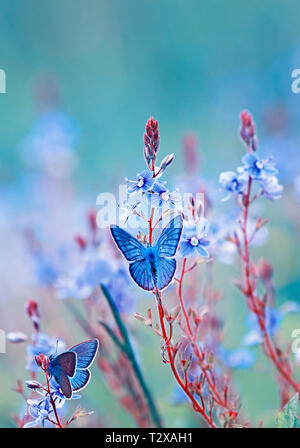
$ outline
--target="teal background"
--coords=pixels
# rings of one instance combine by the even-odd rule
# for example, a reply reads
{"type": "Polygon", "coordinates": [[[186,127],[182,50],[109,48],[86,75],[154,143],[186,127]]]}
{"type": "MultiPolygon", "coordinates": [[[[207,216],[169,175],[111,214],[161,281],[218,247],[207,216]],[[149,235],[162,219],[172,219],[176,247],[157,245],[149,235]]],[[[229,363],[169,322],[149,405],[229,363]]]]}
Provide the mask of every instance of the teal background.
{"type": "Polygon", "coordinates": [[[162,147],[165,151],[179,149],[183,133],[191,129],[199,134],[205,157],[205,172],[212,172],[217,159],[225,154],[236,155],[238,142],[235,133],[239,110],[248,107],[259,122],[269,104],[273,102],[291,102],[295,109],[294,121],[298,116],[296,105],[298,101],[290,90],[292,68],[297,68],[295,53],[299,46],[299,22],[300,5],[295,1],[268,0],[263,2],[256,0],[249,2],[213,0],[209,2],[169,0],[147,2],[141,1],[57,0],[42,2],[38,0],[2,1],[0,3],[0,44],[1,64],[7,75],[7,96],[1,95],[1,114],[6,118],[1,120],[1,177],[13,182],[20,173],[18,158],[18,143],[31,126],[37,112],[32,93],[34,81],[39,74],[47,72],[55,76],[60,86],[63,107],[79,121],[82,134],[79,150],[81,164],[76,178],[83,186],[99,188],[99,169],[103,180],[109,181],[117,163],[128,175],[128,167],[137,166],[137,152],[142,148],[142,131],[147,117],[153,115],[158,119],[163,132],[162,147]]]}
{"type": "MultiPolygon", "coordinates": [[[[75,191],[89,195],[92,206],[99,191],[109,191],[126,176],[133,178],[144,165],[142,155],[144,124],[151,114],[159,120],[161,135],[161,154],[176,152],[176,162],[169,168],[168,176],[182,172],[182,136],[191,130],[199,137],[201,152],[201,175],[216,182],[220,171],[232,169],[240,163],[242,148],[237,134],[239,111],[246,108],[253,112],[261,140],[270,133],[266,117],[270,107],[280,107],[286,111],[285,131],[298,145],[300,97],[291,92],[291,71],[300,66],[300,2],[289,0],[254,0],[250,2],[213,0],[206,2],[191,0],[156,0],[149,2],[138,0],[54,0],[50,1],[28,0],[0,0],[0,67],[7,72],[7,93],[0,96],[0,187],[16,189],[22,205],[22,179],[31,173],[20,160],[20,145],[40,113],[34,92],[37,78],[47,73],[55,79],[60,91],[60,107],[75,119],[80,130],[80,138],[76,148],[79,160],[74,177],[75,191]]],[[[286,197],[280,202],[266,205],[265,216],[271,216],[270,235],[266,248],[255,250],[255,258],[263,254],[274,262],[279,303],[288,300],[299,300],[299,207],[290,198],[291,184],[287,182],[286,197]]],[[[194,426],[199,424],[187,406],[171,407],[169,399],[173,389],[170,374],[160,361],[158,339],[145,328],[138,327],[137,332],[146,376],[157,398],[167,426],[194,426]]],[[[273,425],[275,412],[279,405],[275,381],[271,380],[272,369],[258,348],[258,360],[255,368],[234,374],[245,408],[256,425],[262,419],[266,425],[273,425]]],[[[230,282],[239,272],[234,266],[218,266],[217,283],[220,288],[227,282],[220,311],[229,324],[226,330],[226,345],[234,347],[245,333],[246,306],[230,282]]],[[[11,414],[20,409],[20,398],[10,390],[17,377],[25,377],[23,347],[10,347],[7,358],[1,355],[0,426],[12,426],[11,414]]],[[[94,372],[99,381],[85,391],[85,406],[103,418],[104,425],[134,426],[133,422],[114,401],[111,394],[101,382],[100,373],[94,372]]],[[[29,328],[29,322],[24,323],[23,303],[30,292],[20,292],[3,305],[16,324],[29,328]]],[[[299,315],[294,315],[284,322],[282,342],[289,343],[291,330],[299,325],[299,315]]],[[[150,303],[143,301],[139,306],[142,312],[150,303]]],[[[45,300],[42,306],[46,315],[49,303],[45,300]]],[[[45,330],[52,328],[48,321],[45,330]]],[[[72,325],[71,317],[66,320],[72,325]]]]}

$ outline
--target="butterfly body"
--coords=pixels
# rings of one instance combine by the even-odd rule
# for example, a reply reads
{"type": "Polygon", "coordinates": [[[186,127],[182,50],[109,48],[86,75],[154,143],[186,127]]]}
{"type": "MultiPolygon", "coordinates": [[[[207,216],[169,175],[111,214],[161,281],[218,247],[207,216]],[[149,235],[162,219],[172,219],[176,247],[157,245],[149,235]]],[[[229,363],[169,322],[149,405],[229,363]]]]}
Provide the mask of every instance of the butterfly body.
{"type": "Polygon", "coordinates": [[[140,261],[142,261],[147,272],[151,272],[153,283],[155,286],[157,283],[160,258],[157,253],[156,249],[150,245],[147,245],[149,246],[145,249],[144,258],[140,261]]]}
{"type": "Polygon", "coordinates": [[[50,355],[48,370],[49,375],[56,380],[66,398],[71,398],[73,391],[77,391],[83,389],[88,384],[91,375],[89,369],[88,369],[92,363],[97,353],[99,344],[98,339],[93,339],[84,342],[73,347],[69,350],[55,357],[50,355]]]}
{"type": "Polygon", "coordinates": [[[174,258],[180,238],[182,230],[182,218],[179,215],[170,222],[169,227],[164,228],[155,246],[148,244],[146,248],[134,237],[124,230],[117,226],[111,226],[111,233],[117,245],[125,257],[130,262],[129,269],[130,273],[134,281],[142,288],[148,291],[152,291],[156,288],[161,290],[168,286],[173,278],[176,268],[176,261],[174,258]]]}

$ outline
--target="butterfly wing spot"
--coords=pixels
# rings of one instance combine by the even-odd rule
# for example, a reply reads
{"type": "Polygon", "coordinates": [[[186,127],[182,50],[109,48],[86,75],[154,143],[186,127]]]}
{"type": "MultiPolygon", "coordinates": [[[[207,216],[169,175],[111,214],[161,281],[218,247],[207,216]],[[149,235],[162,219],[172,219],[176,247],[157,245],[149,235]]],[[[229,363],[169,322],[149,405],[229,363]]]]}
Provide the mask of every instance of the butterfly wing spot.
{"type": "Polygon", "coordinates": [[[110,228],[112,236],[115,242],[120,250],[123,254],[127,261],[135,261],[140,260],[144,258],[145,249],[143,245],[135,238],[130,234],[118,226],[112,225],[110,228]]]}

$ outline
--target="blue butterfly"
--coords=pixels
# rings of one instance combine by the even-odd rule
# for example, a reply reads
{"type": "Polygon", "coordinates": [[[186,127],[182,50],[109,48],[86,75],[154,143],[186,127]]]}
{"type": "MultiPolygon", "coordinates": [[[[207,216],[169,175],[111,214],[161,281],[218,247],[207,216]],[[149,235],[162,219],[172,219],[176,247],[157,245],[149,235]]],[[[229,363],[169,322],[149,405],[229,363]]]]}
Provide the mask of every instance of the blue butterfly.
{"type": "Polygon", "coordinates": [[[159,237],[155,246],[148,243],[147,247],[143,246],[139,241],[127,232],[118,226],[114,225],[109,226],[114,240],[126,259],[130,262],[129,267],[130,274],[135,282],[142,288],[148,291],[152,291],[156,288],[161,290],[168,286],[174,275],[176,268],[176,261],[174,257],[178,246],[182,231],[182,220],[181,216],[177,216],[170,221],[169,226],[165,227],[159,237]]]}
{"type": "Polygon", "coordinates": [[[62,392],[66,398],[71,399],[73,391],[77,391],[83,389],[88,384],[91,375],[88,369],[94,360],[98,350],[99,342],[97,339],[92,339],[79,344],[73,347],[67,351],[57,356],[51,355],[49,359],[48,373],[53,376],[60,387],[62,392]]]}

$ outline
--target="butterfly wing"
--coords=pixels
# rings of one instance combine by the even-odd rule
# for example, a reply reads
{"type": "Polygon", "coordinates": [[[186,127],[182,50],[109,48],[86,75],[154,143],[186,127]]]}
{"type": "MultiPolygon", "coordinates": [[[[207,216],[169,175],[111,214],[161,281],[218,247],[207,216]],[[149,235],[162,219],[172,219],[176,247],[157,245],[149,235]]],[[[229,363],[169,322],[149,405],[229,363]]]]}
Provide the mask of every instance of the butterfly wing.
{"type": "Polygon", "coordinates": [[[173,257],[176,253],[179,241],[181,236],[183,224],[182,223],[182,219],[180,215],[172,219],[167,227],[164,228],[160,236],[157,241],[156,246],[157,252],[159,257],[173,257]]]}
{"type": "Polygon", "coordinates": [[[92,339],[79,344],[71,348],[69,351],[75,353],[77,358],[76,371],[74,376],[70,380],[71,387],[73,391],[77,391],[83,389],[87,385],[89,381],[91,376],[90,372],[87,368],[91,365],[95,358],[98,350],[99,345],[99,341],[96,339],[92,339]]]}
{"type": "MultiPolygon", "coordinates": [[[[99,341],[96,339],[92,339],[79,344],[73,347],[69,350],[69,353],[75,353],[77,357],[77,360],[76,369],[84,369],[89,367],[92,363],[97,353],[99,345],[99,341]]],[[[70,375],[68,376],[72,376],[74,375],[70,375]]]]}
{"type": "Polygon", "coordinates": [[[115,242],[120,250],[128,261],[132,261],[143,260],[145,253],[145,249],[143,245],[135,238],[130,234],[118,226],[114,225],[111,225],[110,228],[112,236],[115,242]]]}
{"type": "Polygon", "coordinates": [[[151,272],[151,268],[149,262],[145,260],[141,260],[143,261],[136,261],[130,264],[129,269],[131,275],[134,281],[142,288],[148,291],[152,291],[154,288],[154,283],[153,278],[151,272]]]}
{"type": "Polygon", "coordinates": [[[173,278],[176,268],[176,261],[174,258],[170,259],[160,257],[158,260],[157,280],[157,284],[156,285],[159,290],[161,290],[168,286],[171,281],[173,278]]]}
{"type": "Polygon", "coordinates": [[[62,370],[67,376],[72,377],[74,376],[76,368],[76,353],[68,351],[61,354],[55,357],[50,363],[50,372],[53,372],[52,373],[56,370],[62,370]]]}
{"type": "Polygon", "coordinates": [[[72,389],[69,377],[68,376],[58,365],[53,371],[53,375],[56,381],[59,385],[61,389],[62,392],[67,399],[70,399],[72,396],[72,389]]]}
{"type": "Polygon", "coordinates": [[[77,369],[74,377],[70,379],[71,386],[73,391],[77,391],[83,389],[88,383],[90,379],[91,375],[89,370],[87,369],[77,369]]]}

